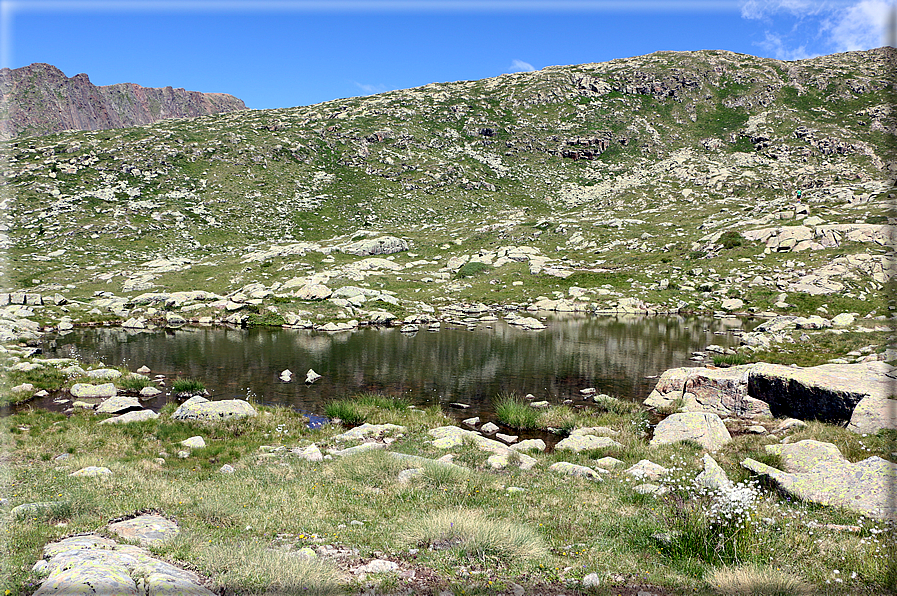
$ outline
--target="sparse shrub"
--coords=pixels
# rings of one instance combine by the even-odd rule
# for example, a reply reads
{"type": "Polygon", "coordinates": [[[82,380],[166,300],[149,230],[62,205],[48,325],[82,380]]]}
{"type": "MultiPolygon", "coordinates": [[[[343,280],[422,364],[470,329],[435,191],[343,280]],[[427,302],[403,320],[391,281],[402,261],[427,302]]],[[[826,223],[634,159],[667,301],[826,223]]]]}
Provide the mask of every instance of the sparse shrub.
{"type": "Polygon", "coordinates": [[[743,237],[738,231],[730,230],[723,233],[719,238],[719,242],[723,247],[725,249],[731,249],[742,245],[743,237]]]}
{"type": "Polygon", "coordinates": [[[524,400],[512,394],[499,395],[495,403],[495,410],[497,418],[502,422],[513,428],[520,429],[531,429],[538,428],[538,423],[539,413],[524,400]]]}
{"type": "Polygon", "coordinates": [[[205,392],[205,386],[201,381],[191,378],[176,378],[172,384],[172,388],[175,394],[182,396],[191,395],[198,395],[205,392]]]}
{"type": "Polygon", "coordinates": [[[383,394],[370,392],[371,393],[361,393],[354,396],[351,399],[360,405],[364,406],[397,411],[407,410],[410,405],[409,399],[402,397],[388,396],[383,394]]]}
{"type": "Polygon", "coordinates": [[[470,277],[493,269],[493,267],[484,263],[474,261],[466,263],[459,269],[458,274],[459,277],[470,277]]]}
{"type": "MultiPolygon", "coordinates": [[[[577,425],[577,417],[576,412],[566,406],[554,406],[538,412],[537,422],[538,428],[554,429],[555,432],[564,436],[568,436],[577,425]]],[[[531,406],[527,406],[531,410],[531,406]]]]}

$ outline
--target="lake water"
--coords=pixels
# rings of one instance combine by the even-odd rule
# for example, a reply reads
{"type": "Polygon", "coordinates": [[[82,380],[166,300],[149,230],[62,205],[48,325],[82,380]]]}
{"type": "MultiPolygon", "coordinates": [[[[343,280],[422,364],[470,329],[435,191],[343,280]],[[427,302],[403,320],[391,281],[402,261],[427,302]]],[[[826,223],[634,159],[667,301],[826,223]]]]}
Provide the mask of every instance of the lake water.
{"type": "MultiPolygon", "coordinates": [[[[538,399],[556,403],[579,396],[580,388],[595,387],[599,392],[641,402],[656,382],[653,377],[674,366],[698,365],[690,360],[693,351],[702,351],[709,343],[726,347],[738,345],[738,334],[754,325],[741,319],[670,316],[547,317],[545,331],[525,331],[500,321],[479,324],[475,330],[443,324],[441,330],[404,334],[393,328],[367,328],[333,334],[303,330],[257,328],[251,329],[200,327],[140,332],[121,328],[84,328],[57,338],[57,350],[44,349],[48,357],[74,356],[84,362],[129,367],[132,371],[144,365],[170,379],[189,376],[203,381],[214,400],[252,397],[261,404],[290,406],[305,413],[322,413],[325,402],[365,390],[406,397],[417,406],[439,405],[449,412],[452,401],[471,405],[469,409],[454,412],[460,418],[477,415],[489,417],[492,412],[491,400],[503,393],[532,394],[538,399]],[[309,386],[303,381],[309,367],[324,376],[309,386]],[[289,368],[295,375],[292,383],[280,382],[279,374],[289,368]]],[[[156,410],[169,396],[164,396],[147,404],[156,410]]],[[[52,407],[50,399],[31,403],[39,407],[52,407]]]]}

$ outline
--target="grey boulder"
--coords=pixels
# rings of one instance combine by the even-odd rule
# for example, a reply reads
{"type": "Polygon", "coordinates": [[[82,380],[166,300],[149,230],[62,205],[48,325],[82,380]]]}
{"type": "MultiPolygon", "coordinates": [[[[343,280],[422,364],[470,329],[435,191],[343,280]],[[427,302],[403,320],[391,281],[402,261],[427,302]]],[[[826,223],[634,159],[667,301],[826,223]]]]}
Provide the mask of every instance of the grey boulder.
{"type": "Polygon", "coordinates": [[[231,400],[210,401],[205,398],[197,396],[189,399],[179,406],[172,415],[172,419],[181,420],[215,421],[226,419],[253,417],[257,415],[257,411],[246,401],[237,399],[231,400]]]}
{"type": "Polygon", "coordinates": [[[689,412],[672,414],[660,422],[655,429],[654,436],[651,441],[652,446],[674,443],[680,441],[690,440],[698,443],[708,451],[716,451],[731,440],[731,436],[720,418],[716,414],[699,412],[689,412]]]}

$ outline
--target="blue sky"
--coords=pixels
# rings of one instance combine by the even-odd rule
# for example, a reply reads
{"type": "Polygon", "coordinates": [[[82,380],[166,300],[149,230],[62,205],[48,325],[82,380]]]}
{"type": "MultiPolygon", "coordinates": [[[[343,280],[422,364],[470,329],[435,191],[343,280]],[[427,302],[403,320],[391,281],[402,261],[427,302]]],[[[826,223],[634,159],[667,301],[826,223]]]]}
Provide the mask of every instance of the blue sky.
{"type": "Polygon", "coordinates": [[[37,61],[53,64],[69,76],[84,72],[97,85],[130,82],[149,87],[170,85],[198,91],[232,93],[252,108],[288,107],[439,82],[477,79],[552,65],[599,62],[664,50],[718,49],[788,60],[885,45],[884,26],[894,8],[894,0],[415,0],[18,0],[0,0],[0,63],[14,69],[37,61]]]}

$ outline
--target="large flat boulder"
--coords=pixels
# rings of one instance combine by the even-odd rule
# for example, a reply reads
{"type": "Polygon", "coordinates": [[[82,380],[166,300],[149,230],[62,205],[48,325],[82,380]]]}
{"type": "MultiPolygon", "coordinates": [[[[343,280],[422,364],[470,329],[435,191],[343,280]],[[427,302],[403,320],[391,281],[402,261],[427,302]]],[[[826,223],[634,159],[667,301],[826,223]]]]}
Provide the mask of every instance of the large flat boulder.
{"type": "Polygon", "coordinates": [[[897,399],[869,395],[863,398],[855,407],[848,425],[848,429],[859,434],[873,434],[883,429],[892,429],[897,430],[897,399]]]}
{"type": "Polygon", "coordinates": [[[443,449],[452,449],[462,446],[466,441],[472,443],[480,450],[502,455],[510,453],[511,449],[505,444],[495,440],[487,438],[476,432],[467,430],[454,426],[445,426],[432,429],[427,433],[434,439],[432,443],[435,447],[443,449]]]}
{"type": "Polygon", "coordinates": [[[806,368],[800,368],[764,363],[752,365],[748,374],[748,394],[768,403],[772,414],[777,417],[791,417],[805,420],[810,419],[836,423],[850,420],[854,410],[864,397],[888,398],[893,394],[894,375],[892,366],[877,361],[857,364],[829,364],[806,368]]]}
{"type": "Polygon", "coordinates": [[[862,400],[869,398],[856,414],[855,422],[849,427],[856,432],[873,433],[880,429],[897,427],[895,413],[894,390],[897,374],[892,366],[880,361],[852,364],[832,364],[803,368],[761,363],[725,368],[689,367],[670,369],[663,373],[649,396],[643,403],[652,409],[670,409],[675,407],[686,412],[707,412],[725,416],[770,416],[839,423],[850,421],[862,400]]]}
{"type": "Polygon", "coordinates": [[[142,410],[143,408],[140,404],[137,398],[129,396],[120,396],[116,395],[105,400],[97,407],[96,412],[103,414],[122,414],[134,410],[142,410]]]}
{"type": "Polygon", "coordinates": [[[591,450],[600,450],[618,448],[623,448],[622,444],[608,437],[591,435],[592,434],[582,434],[580,435],[571,435],[558,442],[555,448],[557,450],[570,450],[576,452],[591,450]]]}
{"type": "Polygon", "coordinates": [[[106,383],[97,385],[88,383],[76,383],[71,387],[70,392],[73,397],[78,398],[109,398],[114,397],[117,393],[117,389],[113,383],[106,383]]]}
{"type": "Polygon", "coordinates": [[[142,545],[153,545],[160,544],[173,538],[180,532],[176,523],[161,516],[153,514],[145,514],[133,518],[109,524],[108,529],[120,537],[136,541],[142,545]]]}
{"type": "Polygon", "coordinates": [[[701,412],[689,412],[672,414],[660,422],[655,429],[650,445],[655,446],[687,440],[697,442],[709,451],[716,451],[731,440],[731,436],[720,418],[716,414],[701,412]]]}
{"type": "Polygon", "coordinates": [[[197,396],[189,399],[179,406],[172,415],[172,419],[185,420],[214,421],[233,418],[253,417],[257,415],[256,410],[247,402],[243,400],[230,400],[210,401],[205,398],[197,396]]]}
{"type": "Polygon", "coordinates": [[[854,463],[847,461],[835,445],[813,441],[801,441],[791,445],[768,445],[767,450],[772,453],[779,453],[783,458],[783,471],[747,457],[741,465],[754,473],[766,476],[776,483],[786,493],[797,498],[824,505],[842,507],[876,519],[897,521],[897,503],[894,499],[892,489],[897,481],[897,465],[876,456],[854,463]]]}
{"type": "Polygon", "coordinates": [[[145,409],[140,409],[142,410],[130,411],[120,415],[100,421],[99,424],[125,424],[135,422],[139,422],[158,418],[159,415],[151,410],[145,409]]]}
{"type": "Polygon", "coordinates": [[[335,442],[350,441],[361,441],[367,439],[381,439],[388,436],[397,437],[403,436],[406,432],[406,427],[392,424],[376,424],[364,423],[332,438],[335,442]]]}
{"type": "Polygon", "coordinates": [[[185,596],[214,596],[212,592],[202,586],[200,577],[193,573],[152,557],[150,552],[140,547],[120,544],[112,540],[96,535],[81,535],[68,538],[46,545],[43,551],[43,558],[34,565],[35,574],[46,576],[34,594],[38,596],[83,594],[108,595],[179,594],[185,596]]]}
{"type": "Polygon", "coordinates": [[[342,252],[362,256],[371,256],[383,254],[390,254],[408,250],[409,246],[407,242],[399,238],[392,236],[381,236],[381,237],[370,239],[364,239],[347,245],[342,248],[342,252]]]}
{"type": "Polygon", "coordinates": [[[727,368],[685,367],[666,370],[660,377],[654,389],[643,403],[652,409],[668,409],[678,405],[682,411],[715,413],[721,416],[771,416],[768,404],[747,394],[747,374],[752,364],[727,368]]]}

